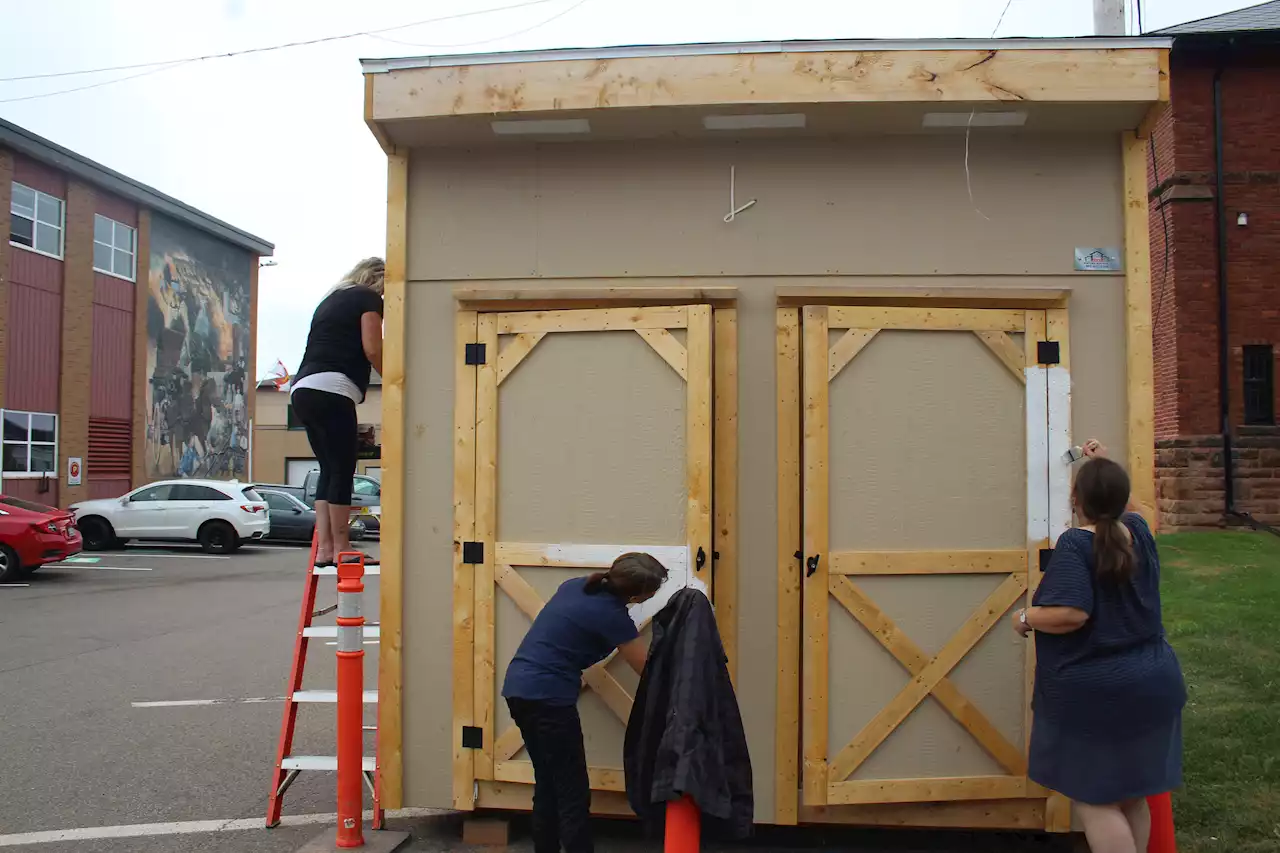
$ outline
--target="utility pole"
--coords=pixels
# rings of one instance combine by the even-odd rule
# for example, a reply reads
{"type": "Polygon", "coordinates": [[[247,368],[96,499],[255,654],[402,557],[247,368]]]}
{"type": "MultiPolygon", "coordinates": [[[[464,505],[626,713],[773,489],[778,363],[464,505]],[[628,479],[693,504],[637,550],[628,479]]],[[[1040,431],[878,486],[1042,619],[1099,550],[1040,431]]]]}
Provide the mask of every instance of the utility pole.
{"type": "Polygon", "coordinates": [[[1093,0],[1094,34],[1098,36],[1123,36],[1127,34],[1125,16],[1125,0],[1093,0]]]}

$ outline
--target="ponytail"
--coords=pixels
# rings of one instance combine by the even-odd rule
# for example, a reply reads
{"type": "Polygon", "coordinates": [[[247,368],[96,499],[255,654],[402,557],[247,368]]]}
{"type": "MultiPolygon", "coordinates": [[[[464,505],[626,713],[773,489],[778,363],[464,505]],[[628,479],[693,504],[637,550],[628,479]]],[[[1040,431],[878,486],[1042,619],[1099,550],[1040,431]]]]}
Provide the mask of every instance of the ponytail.
{"type": "Polygon", "coordinates": [[[1097,577],[1102,581],[1117,584],[1127,581],[1133,576],[1136,562],[1128,532],[1117,517],[1096,520],[1093,548],[1097,577]]]}
{"type": "Polygon", "coordinates": [[[1114,584],[1127,582],[1136,572],[1136,561],[1129,532],[1120,519],[1127,507],[1130,495],[1130,480],[1122,466],[1107,458],[1095,457],[1080,468],[1075,481],[1073,493],[1077,508],[1082,516],[1094,525],[1093,553],[1096,577],[1102,581],[1114,584]]]}
{"type": "Polygon", "coordinates": [[[583,589],[586,594],[593,595],[608,592],[626,601],[636,598],[644,598],[654,594],[667,578],[667,569],[655,558],[645,553],[628,553],[618,557],[607,572],[597,572],[588,576],[583,589]]]}

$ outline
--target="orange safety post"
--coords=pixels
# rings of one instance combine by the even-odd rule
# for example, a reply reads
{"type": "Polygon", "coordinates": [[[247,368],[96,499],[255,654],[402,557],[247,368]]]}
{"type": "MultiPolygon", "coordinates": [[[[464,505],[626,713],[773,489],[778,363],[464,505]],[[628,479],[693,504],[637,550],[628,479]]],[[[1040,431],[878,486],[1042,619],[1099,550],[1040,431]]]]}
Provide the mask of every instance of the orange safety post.
{"type": "Polygon", "coordinates": [[[1151,830],[1148,848],[1148,853],[1176,853],[1176,843],[1170,792],[1147,798],[1151,820],[1151,830]]]}
{"type": "Polygon", "coordinates": [[[363,631],[364,619],[361,605],[365,555],[361,552],[344,552],[337,557],[337,672],[337,817],[336,845],[339,849],[364,846],[362,830],[363,780],[363,631]]]}
{"type": "Polygon", "coordinates": [[[690,796],[684,795],[679,800],[668,801],[666,811],[664,853],[698,853],[700,845],[700,811],[690,796]]]}

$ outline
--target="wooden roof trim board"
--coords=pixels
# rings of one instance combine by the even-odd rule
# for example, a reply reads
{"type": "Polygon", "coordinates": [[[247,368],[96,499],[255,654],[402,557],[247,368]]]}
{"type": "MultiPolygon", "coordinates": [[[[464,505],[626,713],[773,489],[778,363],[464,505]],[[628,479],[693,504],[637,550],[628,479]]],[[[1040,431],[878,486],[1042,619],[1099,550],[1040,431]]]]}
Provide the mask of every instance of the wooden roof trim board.
{"type": "Polygon", "coordinates": [[[578,309],[627,306],[641,307],[652,306],[706,304],[718,307],[733,307],[738,299],[738,288],[730,286],[717,286],[696,288],[655,286],[651,287],[591,287],[571,288],[487,289],[467,287],[456,288],[453,293],[461,310],[493,311],[578,309]]]}
{"type": "Polygon", "coordinates": [[[457,65],[423,65],[376,73],[366,64],[373,81],[371,122],[433,117],[500,114],[511,115],[587,110],[796,104],[913,102],[917,103],[1106,102],[1155,103],[1162,97],[1161,46],[1122,49],[953,49],[889,50],[881,48],[803,52],[649,56],[457,65]]]}
{"type": "Polygon", "coordinates": [[[880,287],[783,285],[775,289],[778,306],[800,306],[817,304],[851,306],[882,306],[905,305],[924,307],[969,308],[1011,308],[1042,309],[1067,307],[1072,292],[1070,288],[1005,288],[938,286],[884,288],[880,287]]]}

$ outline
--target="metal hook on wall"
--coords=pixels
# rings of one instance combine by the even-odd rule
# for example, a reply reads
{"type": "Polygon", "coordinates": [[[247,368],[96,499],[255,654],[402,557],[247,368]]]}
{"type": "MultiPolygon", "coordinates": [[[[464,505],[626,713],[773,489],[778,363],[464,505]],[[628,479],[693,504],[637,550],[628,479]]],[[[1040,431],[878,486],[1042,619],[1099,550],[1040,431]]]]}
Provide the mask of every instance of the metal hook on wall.
{"type": "Polygon", "coordinates": [[[735,196],[736,186],[736,167],[731,165],[730,202],[730,212],[723,218],[725,223],[732,223],[735,219],[737,215],[752,207],[757,203],[757,199],[753,198],[741,206],[736,206],[736,200],[735,196]]]}

